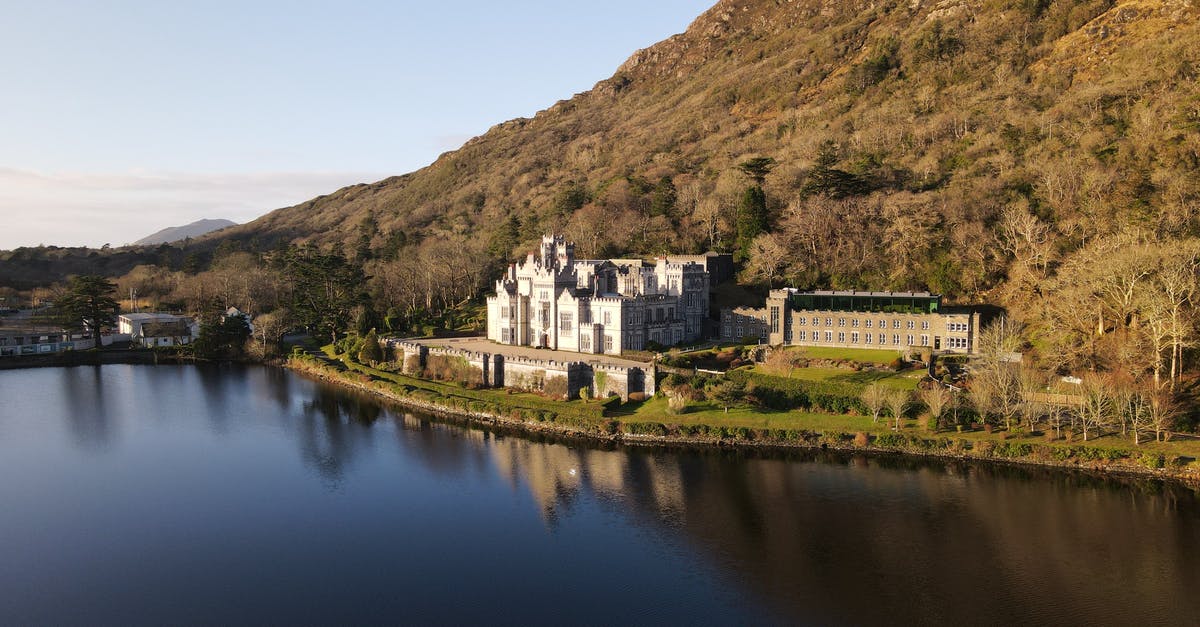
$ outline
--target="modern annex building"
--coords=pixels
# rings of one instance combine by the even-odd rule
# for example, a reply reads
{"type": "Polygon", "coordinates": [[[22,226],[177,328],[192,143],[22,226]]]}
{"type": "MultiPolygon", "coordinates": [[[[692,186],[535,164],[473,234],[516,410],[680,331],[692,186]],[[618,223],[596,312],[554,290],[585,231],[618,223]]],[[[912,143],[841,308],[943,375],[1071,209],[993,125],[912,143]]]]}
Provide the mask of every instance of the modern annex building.
{"type": "Polygon", "coordinates": [[[487,298],[489,339],[503,344],[541,347],[587,353],[620,354],[622,350],[642,350],[651,342],[666,346],[701,338],[709,305],[709,275],[704,265],[692,262],[675,263],[663,258],[652,266],[640,260],[575,260],[574,245],[560,236],[544,236],[538,254],[531,253],[523,262],[511,265],[505,276],[496,282],[496,294],[487,298]]]}
{"type": "Polygon", "coordinates": [[[927,347],[938,353],[973,353],[980,320],[977,312],[942,312],[940,295],[917,292],[800,291],[788,288],[770,291],[764,308],[722,309],[720,335],[725,341],[739,341],[750,336],[774,345],[827,346],[897,350],[927,347]]]}

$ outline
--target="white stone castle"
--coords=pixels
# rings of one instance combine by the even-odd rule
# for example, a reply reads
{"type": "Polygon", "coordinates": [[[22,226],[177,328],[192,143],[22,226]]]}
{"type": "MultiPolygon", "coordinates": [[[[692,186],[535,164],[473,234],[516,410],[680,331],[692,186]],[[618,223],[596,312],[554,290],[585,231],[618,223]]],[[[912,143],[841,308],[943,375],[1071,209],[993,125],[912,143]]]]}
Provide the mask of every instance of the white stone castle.
{"type": "Polygon", "coordinates": [[[635,259],[575,260],[574,245],[558,235],[543,238],[538,255],[531,253],[523,262],[511,265],[505,276],[496,282],[496,295],[488,297],[488,339],[504,344],[540,347],[586,353],[620,354],[622,350],[644,350],[650,342],[665,346],[701,339],[709,306],[709,275],[705,266],[694,262],[674,263],[664,258],[652,266],[635,259]]]}

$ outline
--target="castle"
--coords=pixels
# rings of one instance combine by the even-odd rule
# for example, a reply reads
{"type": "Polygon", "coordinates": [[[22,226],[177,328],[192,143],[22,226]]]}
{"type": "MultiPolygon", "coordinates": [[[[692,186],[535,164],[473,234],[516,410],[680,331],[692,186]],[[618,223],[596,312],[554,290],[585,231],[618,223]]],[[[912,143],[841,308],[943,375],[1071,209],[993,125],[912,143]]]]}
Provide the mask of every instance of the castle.
{"type": "Polygon", "coordinates": [[[511,264],[505,276],[496,282],[496,294],[487,298],[488,339],[507,345],[529,346],[588,353],[619,354],[624,350],[642,350],[653,345],[665,346],[702,339],[709,308],[709,275],[705,266],[691,261],[677,262],[664,258],[652,266],[639,259],[575,260],[574,245],[560,235],[544,235],[538,253],[531,253],[519,264],[511,264]]]}

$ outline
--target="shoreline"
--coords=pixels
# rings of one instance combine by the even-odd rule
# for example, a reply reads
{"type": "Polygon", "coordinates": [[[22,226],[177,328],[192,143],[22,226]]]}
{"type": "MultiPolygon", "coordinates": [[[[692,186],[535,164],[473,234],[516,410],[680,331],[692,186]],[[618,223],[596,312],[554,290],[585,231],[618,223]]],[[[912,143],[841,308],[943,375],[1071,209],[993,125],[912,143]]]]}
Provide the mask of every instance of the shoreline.
{"type": "Polygon", "coordinates": [[[134,349],[71,351],[38,355],[23,355],[0,358],[0,370],[11,370],[28,368],[90,366],[123,364],[146,365],[196,363],[201,360],[146,348],[134,349]]]}
{"type": "Polygon", "coordinates": [[[1200,489],[1200,474],[1197,470],[1164,468],[1154,469],[1135,463],[1061,461],[1019,458],[1000,458],[969,454],[914,450],[910,448],[854,444],[854,434],[845,433],[821,434],[817,442],[799,441],[760,441],[705,437],[640,434],[622,432],[604,433],[552,422],[534,422],[490,412],[470,410],[410,397],[386,388],[391,384],[373,379],[353,381],[352,376],[366,377],[352,371],[339,371],[327,366],[288,360],[283,367],[308,377],[383,398],[392,402],[471,426],[509,429],[522,436],[545,435],[598,445],[700,450],[740,450],[769,452],[832,451],[847,454],[866,454],[874,456],[897,456],[905,458],[1053,470],[1103,477],[1133,479],[1152,479],[1177,483],[1192,489],[1200,489]]]}

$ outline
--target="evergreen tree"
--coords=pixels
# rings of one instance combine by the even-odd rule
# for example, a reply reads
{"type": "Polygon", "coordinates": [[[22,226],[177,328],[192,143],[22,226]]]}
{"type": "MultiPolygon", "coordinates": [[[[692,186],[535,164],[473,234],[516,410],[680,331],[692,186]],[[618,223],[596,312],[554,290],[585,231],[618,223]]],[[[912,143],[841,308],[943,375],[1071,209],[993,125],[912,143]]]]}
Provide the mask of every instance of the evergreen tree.
{"type": "Polygon", "coordinates": [[[354,307],[367,300],[363,288],[366,278],[360,266],[351,262],[338,252],[324,253],[312,247],[289,248],[282,258],[281,268],[291,287],[292,299],[292,310],[297,320],[311,332],[329,337],[331,342],[336,342],[338,335],[346,330],[352,320],[351,313],[354,307]]]}
{"type": "Polygon", "coordinates": [[[751,247],[755,238],[767,230],[768,224],[768,215],[765,194],[760,186],[756,185],[746,188],[738,207],[736,224],[737,236],[736,244],[737,248],[736,256],[739,261],[743,261],[749,258],[751,247]]]}
{"type": "Polygon", "coordinates": [[[371,365],[379,362],[383,360],[383,353],[375,329],[371,329],[364,337],[362,347],[358,353],[357,358],[360,363],[371,365]]]}
{"type": "Polygon", "coordinates": [[[675,212],[677,200],[677,190],[671,178],[667,176],[663,176],[653,188],[650,209],[650,216],[664,215],[670,217],[673,221],[676,219],[675,212]]]}
{"type": "Polygon", "coordinates": [[[96,275],[80,275],[69,278],[66,292],[56,303],[63,325],[70,329],[85,329],[89,331],[97,347],[100,346],[101,327],[114,324],[119,305],[113,297],[116,288],[114,284],[104,277],[96,275]]]}

